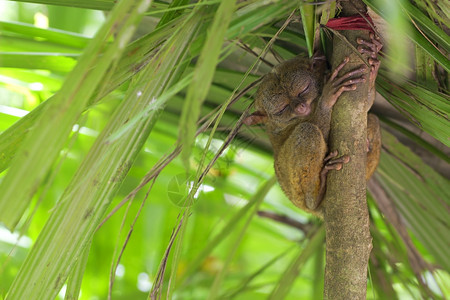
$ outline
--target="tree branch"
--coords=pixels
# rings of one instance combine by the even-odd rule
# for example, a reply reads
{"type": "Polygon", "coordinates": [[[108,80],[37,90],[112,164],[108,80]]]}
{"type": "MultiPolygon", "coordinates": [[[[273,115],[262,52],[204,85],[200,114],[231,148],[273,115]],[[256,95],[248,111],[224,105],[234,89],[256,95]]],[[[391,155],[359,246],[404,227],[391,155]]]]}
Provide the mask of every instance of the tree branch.
{"type": "MultiPolygon", "coordinates": [[[[331,151],[337,149],[340,155],[349,155],[351,159],[340,171],[332,171],[328,174],[325,212],[324,217],[326,229],[326,261],[324,299],[366,299],[367,267],[372,245],[369,229],[369,219],[366,200],[366,142],[369,76],[366,73],[366,83],[360,83],[355,91],[347,92],[340,97],[333,109],[329,146],[331,151]]],[[[367,56],[365,63],[349,46],[347,42],[335,36],[333,42],[333,50],[331,61],[334,69],[347,56],[351,59],[341,72],[345,72],[359,67],[367,62],[367,56]]],[[[366,12],[366,8],[362,1],[358,0],[341,1],[342,11],[340,16],[348,16],[366,12]]],[[[339,31],[355,48],[357,47],[356,38],[360,37],[369,40],[369,32],[358,30],[339,31]]]]}

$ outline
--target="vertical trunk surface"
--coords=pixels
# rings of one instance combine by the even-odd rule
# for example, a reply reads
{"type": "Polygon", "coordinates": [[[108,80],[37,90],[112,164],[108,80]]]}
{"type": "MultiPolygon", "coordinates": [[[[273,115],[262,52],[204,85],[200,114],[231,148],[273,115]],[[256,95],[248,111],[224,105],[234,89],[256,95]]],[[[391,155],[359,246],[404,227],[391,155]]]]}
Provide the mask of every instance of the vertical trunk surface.
{"type": "MultiPolygon", "coordinates": [[[[366,153],[367,110],[368,88],[368,73],[365,82],[358,84],[357,90],[343,93],[334,107],[333,112],[329,145],[331,150],[337,149],[340,155],[350,155],[350,162],[340,171],[332,171],[328,174],[326,198],[326,208],[324,216],[326,231],[326,261],[324,299],[366,299],[367,267],[372,246],[369,228],[369,219],[366,201],[366,182],[365,177],[366,153]]],[[[332,64],[334,68],[347,56],[351,59],[342,71],[356,69],[364,63],[356,53],[339,36],[334,36],[333,45],[332,64]]],[[[362,1],[351,0],[347,2],[341,1],[342,10],[340,16],[358,15],[358,11],[365,14],[366,8],[362,1]]],[[[357,49],[356,37],[360,37],[369,40],[369,31],[348,30],[339,32],[357,49]]]]}

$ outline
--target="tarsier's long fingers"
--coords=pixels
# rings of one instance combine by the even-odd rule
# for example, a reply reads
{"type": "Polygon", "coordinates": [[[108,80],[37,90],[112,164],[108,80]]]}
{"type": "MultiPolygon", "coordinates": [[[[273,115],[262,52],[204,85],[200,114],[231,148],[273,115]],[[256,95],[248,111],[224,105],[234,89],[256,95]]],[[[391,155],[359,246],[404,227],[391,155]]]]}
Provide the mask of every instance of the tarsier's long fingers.
{"type": "Polygon", "coordinates": [[[376,58],[377,56],[377,52],[375,52],[371,49],[367,49],[361,46],[360,47],[359,45],[358,50],[361,54],[367,54],[372,58],[376,58]]]}
{"type": "Polygon", "coordinates": [[[341,76],[337,78],[338,72],[348,63],[349,59],[347,56],[342,63],[337,66],[329,80],[330,88],[331,95],[325,103],[326,106],[331,107],[335,104],[337,100],[344,91],[351,91],[357,89],[357,83],[365,82],[365,76],[363,75],[367,69],[365,65],[362,66],[354,70],[348,72],[341,76]],[[350,78],[355,77],[357,78],[350,78]]]}
{"type": "Polygon", "coordinates": [[[338,155],[338,151],[336,150],[332,151],[324,158],[324,161],[325,163],[331,159],[337,156],[338,155]]]}
{"type": "Polygon", "coordinates": [[[380,41],[379,37],[374,35],[372,32],[369,36],[371,39],[369,42],[361,38],[357,38],[357,42],[361,46],[358,46],[358,51],[363,54],[367,54],[369,56],[368,63],[370,64],[371,68],[369,79],[371,81],[375,80],[380,64],[380,62],[377,58],[378,53],[384,45],[380,41]]]}
{"type": "Polygon", "coordinates": [[[337,76],[340,71],[349,61],[349,57],[345,57],[344,61],[339,65],[336,68],[333,72],[329,80],[330,81],[334,80],[337,76]]]}
{"type": "MultiPolygon", "coordinates": [[[[329,170],[340,170],[344,164],[348,163],[350,161],[350,157],[347,155],[345,155],[338,158],[333,158],[328,160],[325,164],[322,171],[326,173],[329,170]]],[[[337,152],[336,150],[336,154],[337,156],[337,152]]]]}
{"type": "MultiPolygon", "coordinates": [[[[380,65],[380,61],[378,59],[374,58],[369,58],[368,61],[371,67],[371,78],[377,73],[380,65]]],[[[376,75],[375,76],[376,78],[376,75]]]]}
{"type": "Polygon", "coordinates": [[[365,65],[364,65],[359,68],[346,73],[342,76],[335,80],[333,86],[337,87],[341,85],[348,85],[360,82],[364,82],[364,77],[362,76],[354,79],[346,80],[349,78],[355,76],[363,75],[366,71],[367,69],[365,65]],[[362,81],[359,80],[363,79],[362,80],[362,81]]]}
{"type": "Polygon", "coordinates": [[[356,84],[352,84],[352,85],[343,86],[339,87],[335,93],[338,97],[345,91],[351,91],[356,90],[357,87],[356,84]]]}
{"type": "Polygon", "coordinates": [[[356,90],[357,86],[357,83],[360,83],[365,82],[366,78],[363,74],[365,73],[367,69],[365,65],[364,65],[359,68],[352,71],[346,73],[342,76],[340,78],[336,79],[333,85],[336,89],[334,94],[338,97],[345,91],[349,91],[356,90]],[[354,77],[355,76],[360,76],[358,77],[349,79],[350,77],[354,77]]]}
{"type": "Polygon", "coordinates": [[[370,33],[369,36],[370,37],[372,42],[376,45],[376,51],[378,52],[382,49],[383,45],[379,36],[375,35],[374,33],[370,33]]]}
{"type": "Polygon", "coordinates": [[[358,51],[363,54],[367,54],[369,57],[368,61],[371,66],[371,74],[370,78],[373,79],[375,78],[380,64],[379,60],[377,58],[378,53],[381,49],[383,46],[378,36],[376,36],[372,33],[369,35],[371,39],[369,42],[361,38],[357,38],[357,43],[361,45],[359,46],[358,47],[358,51]]]}
{"type": "Polygon", "coordinates": [[[379,37],[374,35],[373,33],[370,33],[369,38],[370,36],[370,41],[367,41],[361,38],[357,38],[357,43],[361,45],[357,47],[359,48],[358,49],[362,54],[362,50],[364,53],[368,53],[371,57],[376,58],[377,54],[381,49],[383,45],[380,41],[379,37]],[[370,49],[366,49],[362,46],[365,46],[370,49]]]}
{"type": "Polygon", "coordinates": [[[346,155],[346,156],[341,157],[333,160],[328,163],[324,166],[323,170],[329,171],[330,170],[341,170],[343,166],[343,164],[347,163],[350,161],[350,157],[346,155]]]}

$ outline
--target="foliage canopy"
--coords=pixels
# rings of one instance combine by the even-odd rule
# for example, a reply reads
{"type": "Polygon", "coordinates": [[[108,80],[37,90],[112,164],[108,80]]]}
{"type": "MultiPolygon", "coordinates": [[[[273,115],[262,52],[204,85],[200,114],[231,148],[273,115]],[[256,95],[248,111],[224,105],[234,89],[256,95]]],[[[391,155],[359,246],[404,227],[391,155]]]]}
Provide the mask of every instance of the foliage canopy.
{"type": "MultiPolygon", "coordinates": [[[[195,3],[183,0],[165,1],[114,0],[35,0],[0,2],[4,17],[0,22],[0,234],[0,296],[9,299],[58,298],[76,299],[81,288],[81,299],[104,298],[110,293],[114,299],[174,298],[189,299],[317,299],[322,298],[324,258],[324,230],[321,223],[293,207],[276,184],[270,147],[261,128],[240,128],[242,113],[249,109],[254,89],[246,89],[277,62],[301,54],[306,56],[311,43],[301,25],[311,23],[300,1],[206,1],[195,3]]],[[[445,1],[366,1],[367,5],[387,22],[386,48],[377,82],[378,98],[373,110],[383,122],[383,150],[380,164],[368,190],[374,249],[371,255],[368,298],[386,299],[423,298],[443,299],[450,296],[450,260],[447,253],[450,243],[448,171],[450,138],[448,82],[450,40],[448,36],[449,6],[445,1]]],[[[335,5],[321,4],[314,7],[322,25],[334,13],[335,5]]]]}

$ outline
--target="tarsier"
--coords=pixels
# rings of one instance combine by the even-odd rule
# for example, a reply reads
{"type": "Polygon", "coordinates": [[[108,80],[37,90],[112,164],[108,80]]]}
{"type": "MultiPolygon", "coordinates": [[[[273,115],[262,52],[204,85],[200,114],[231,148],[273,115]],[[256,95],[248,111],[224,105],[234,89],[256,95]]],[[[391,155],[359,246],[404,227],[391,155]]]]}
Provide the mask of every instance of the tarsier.
{"type": "MultiPolygon", "coordinates": [[[[358,84],[366,80],[365,75],[367,68],[366,64],[341,76],[337,75],[350,59],[346,58],[334,71],[324,84],[324,67],[326,63],[316,57],[306,62],[304,58],[297,57],[280,64],[264,77],[257,92],[255,101],[256,111],[245,119],[246,125],[264,124],[274,151],[275,165],[276,174],[281,187],[290,200],[299,208],[322,218],[325,203],[322,203],[326,187],[326,175],[329,170],[340,170],[345,163],[349,162],[349,155],[338,156],[337,150],[329,151],[328,144],[332,109],[337,100],[343,92],[355,90],[358,84]]],[[[379,66],[377,55],[382,45],[372,33],[369,41],[358,38],[358,51],[369,55],[368,62],[371,68],[368,75],[369,85],[368,99],[363,99],[369,103],[368,110],[375,99],[375,80],[379,66]]],[[[369,114],[368,119],[366,180],[370,178],[378,163],[381,145],[379,123],[375,115],[369,114]]]]}

